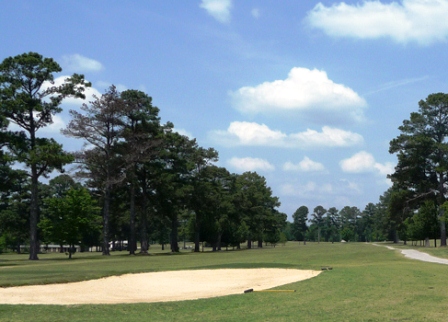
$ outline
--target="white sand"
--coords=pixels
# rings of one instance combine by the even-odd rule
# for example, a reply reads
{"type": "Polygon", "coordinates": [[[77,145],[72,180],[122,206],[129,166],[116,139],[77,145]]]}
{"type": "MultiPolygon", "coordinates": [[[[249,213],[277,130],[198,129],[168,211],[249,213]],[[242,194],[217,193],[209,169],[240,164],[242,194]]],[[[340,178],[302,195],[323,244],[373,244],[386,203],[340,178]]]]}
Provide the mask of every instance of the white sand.
{"type": "Polygon", "coordinates": [[[105,304],[176,301],[215,297],[233,294],[243,294],[246,289],[263,290],[311,278],[322,272],[318,271],[289,269],[220,269],[218,270],[198,270],[129,274],[73,283],[25,286],[5,288],[0,288],[0,304],[55,304],[60,305],[83,304],[105,304]]]}

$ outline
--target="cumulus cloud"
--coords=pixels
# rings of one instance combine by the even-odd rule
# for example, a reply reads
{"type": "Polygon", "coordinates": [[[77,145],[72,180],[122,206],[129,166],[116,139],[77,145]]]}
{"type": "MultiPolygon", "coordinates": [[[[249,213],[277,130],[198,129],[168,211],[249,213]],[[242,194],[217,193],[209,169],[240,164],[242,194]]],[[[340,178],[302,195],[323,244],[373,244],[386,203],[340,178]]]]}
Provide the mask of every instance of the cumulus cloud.
{"type": "Polygon", "coordinates": [[[226,23],[230,21],[231,15],[230,16],[230,11],[232,7],[232,1],[230,0],[202,0],[200,7],[204,9],[214,18],[218,21],[222,23],[226,23]]]}
{"type": "Polygon", "coordinates": [[[288,77],[284,80],[276,80],[272,82],[265,82],[259,85],[253,87],[247,86],[230,93],[236,108],[240,111],[247,114],[268,113],[277,113],[283,111],[295,111],[307,113],[323,112],[327,113],[344,115],[345,119],[349,118],[358,121],[363,119],[363,111],[366,106],[366,101],[350,88],[336,83],[329,79],[325,71],[320,70],[295,67],[289,72],[288,77]]]}
{"type": "Polygon", "coordinates": [[[363,141],[363,137],[359,134],[331,127],[325,126],[322,128],[322,132],[317,132],[317,131],[308,129],[307,131],[295,134],[291,134],[290,137],[293,141],[303,146],[310,147],[316,146],[339,147],[347,147],[361,144],[363,141]]]}
{"type": "Polygon", "coordinates": [[[103,70],[104,68],[102,64],[94,59],[88,58],[78,54],[71,55],[66,55],[62,57],[62,64],[64,68],[70,71],[79,72],[77,73],[86,72],[94,72],[103,70]]]}
{"type": "Polygon", "coordinates": [[[448,34],[448,21],[446,17],[448,13],[448,0],[404,0],[385,3],[378,1],[365,1],[351,5],[342,2],[328,7],[319,2],[307,15],[306,22],[312,27],[323,30],[328,36],[341,37],[348,37],[364,39],[374,39],[384,37],[388,37],[399,43],[415,42],[421,45],[428,45],[437,42],[446,41],[448,34]]]}
{"type": "MultiPolygon", "coordinates": [[[[358,195],[362,193],[362,189],[355,183],[346,180],[342,180],[335,183],[325,183],[310,181],[303,183],[296,184],[288,183],[281,185],[280,190],[283,195],[304,198],[309,198],[315,200],[316,196],[320,196],[321,199],[326,199],[328,195],[332,195],[334,199],[347,199],[342,196],[347,195],[358,195]]],[[[348,202],[342,202],[346,204],[348,202]]]]}
{"type": "Polygon", "coordinates": [[[305,156],[303,160],[297,164],[288,161],[288,162],[284,163],[283,168],[284,171],[289,171],[310,172],[320,172],[325,170],[325,168],[323,164],[316,162],[305,156]]]}
{"type": "Polygon", "coordinates": [[[389,162],[383,164],[376,162],[374,157],[369,153],[365,151],[361,151],[349,158],[345,159],[340,162],[340,167],[344,172],[353,173],[358,173],[375,172],[382,176],[393,173],[394,169],[394,165],[389,162]]]}
{"type": "Polygon", "coordinates": [[[266,160],[258,158],[250,158],[252,157],[240,158],[234,157],[227,161],[228,165],[235,169],[239,171],[245,172],[246,171],[255,171],[260,170],[267,171],[271,171],[275,170],[275,167],[266,160]]]}
{"type": "Polygon", "coordinates": [[[356,133],[326,126],[322,127],[322,132],[318,132],[314,130],[308,129],[304,132],[290,134],[286,134],[278,130],[272,130],[264,124],[260,124],[253,122],[240,122],[236,121],[231,123],[226,131],[214,131],[209,134],[213,140],[219,144],[230,146],[266,146],[277,147],[300,148],[329,147],[346,147],[359,145],[363,143],[363,137],[356,133]]]}

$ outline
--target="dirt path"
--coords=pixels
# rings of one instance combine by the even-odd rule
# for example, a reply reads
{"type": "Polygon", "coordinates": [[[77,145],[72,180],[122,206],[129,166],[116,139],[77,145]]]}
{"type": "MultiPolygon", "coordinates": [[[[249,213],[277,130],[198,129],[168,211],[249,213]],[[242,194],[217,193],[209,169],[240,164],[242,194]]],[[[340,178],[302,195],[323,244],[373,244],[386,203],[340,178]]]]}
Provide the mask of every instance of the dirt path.
{"type": "Polygon", "coordinates": [[[55,304],[59,305],[82,304],[104,304],[150,302],[158,302],[188,300],[215,297],[233,294],[243,294],[246,289],[262,290],[311,278],[322,272],[318,271],[289,269],[220,269],[218,270],[199,270],[130,274],[80,282],[63,284],[40,285],[0,288],[0,304],[55,304]]]}
{"type": "MultiPolygon", "coordinates": [[[[448,265],[448,259],[445,259],[433,256],[426,253],[411,249],[402,249],[404,250],[400,250],[403,255],[408,258],[422,261],[436,263],[448,265]]],[[[399,249],[389,246],[384,246],[387,248],[393,250],[397,250],[399,249]]],[[[379,246],[381,245],[375,244],[372,245],[379,246]]]]}

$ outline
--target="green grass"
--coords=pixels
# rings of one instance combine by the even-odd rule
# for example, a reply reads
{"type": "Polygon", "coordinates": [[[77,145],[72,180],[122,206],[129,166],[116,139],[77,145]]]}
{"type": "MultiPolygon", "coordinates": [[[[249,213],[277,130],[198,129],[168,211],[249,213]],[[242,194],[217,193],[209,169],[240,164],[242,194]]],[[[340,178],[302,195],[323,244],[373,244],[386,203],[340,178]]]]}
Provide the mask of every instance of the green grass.
{"type": "MultiPolygon", "coordinates": [[[[446,321],[448,317],[448,266],[405,259],[399,252],[360,243],[331,244],[323,243],[309,243],[305,246],[290,242],[284,247],[212,253],[184,253],[177,255],[157,254],[149,256],[130,256],[120,251],[107,258],[94,253],[76,254],[74,260],[67,260],[64,255],[57,254],[41,255],[38,262],[27,261],[27,255],[0,254],[0,285],[4,286],[75,281],[125,273],[187,269],[272,267],[320,270],[322,266],[332,266],[333,270],[325,271],[316,278],[279,287],[278,289],[296,289],[297,293],[286,293],[258,292],[192,301],[144,304],[55,306],[49,305],[0,305],[0,321],[201,321],[446,321]]],[[[158,290],[147,290],[154,293],[158,290]]]]}

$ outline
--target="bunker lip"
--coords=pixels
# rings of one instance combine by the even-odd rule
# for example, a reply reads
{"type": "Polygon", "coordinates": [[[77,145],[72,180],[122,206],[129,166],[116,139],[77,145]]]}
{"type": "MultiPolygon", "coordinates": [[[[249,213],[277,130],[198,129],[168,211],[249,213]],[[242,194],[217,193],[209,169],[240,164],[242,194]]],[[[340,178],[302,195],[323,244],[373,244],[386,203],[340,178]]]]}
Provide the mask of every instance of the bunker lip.
{"type": "Polygon", "coordinates": [[[321,271],[291,269],[260,269],[229,269],[172,271],[132,274],[123,275],[72,283],[24,286],[5,288],[0,289],[0,304],[33,304],[56,305],[95,304],[143,303],[177,301],[216,297],[234,294],[243,294],[245,289],[263,290],[308,279],[317,276],[321,271]]]}

